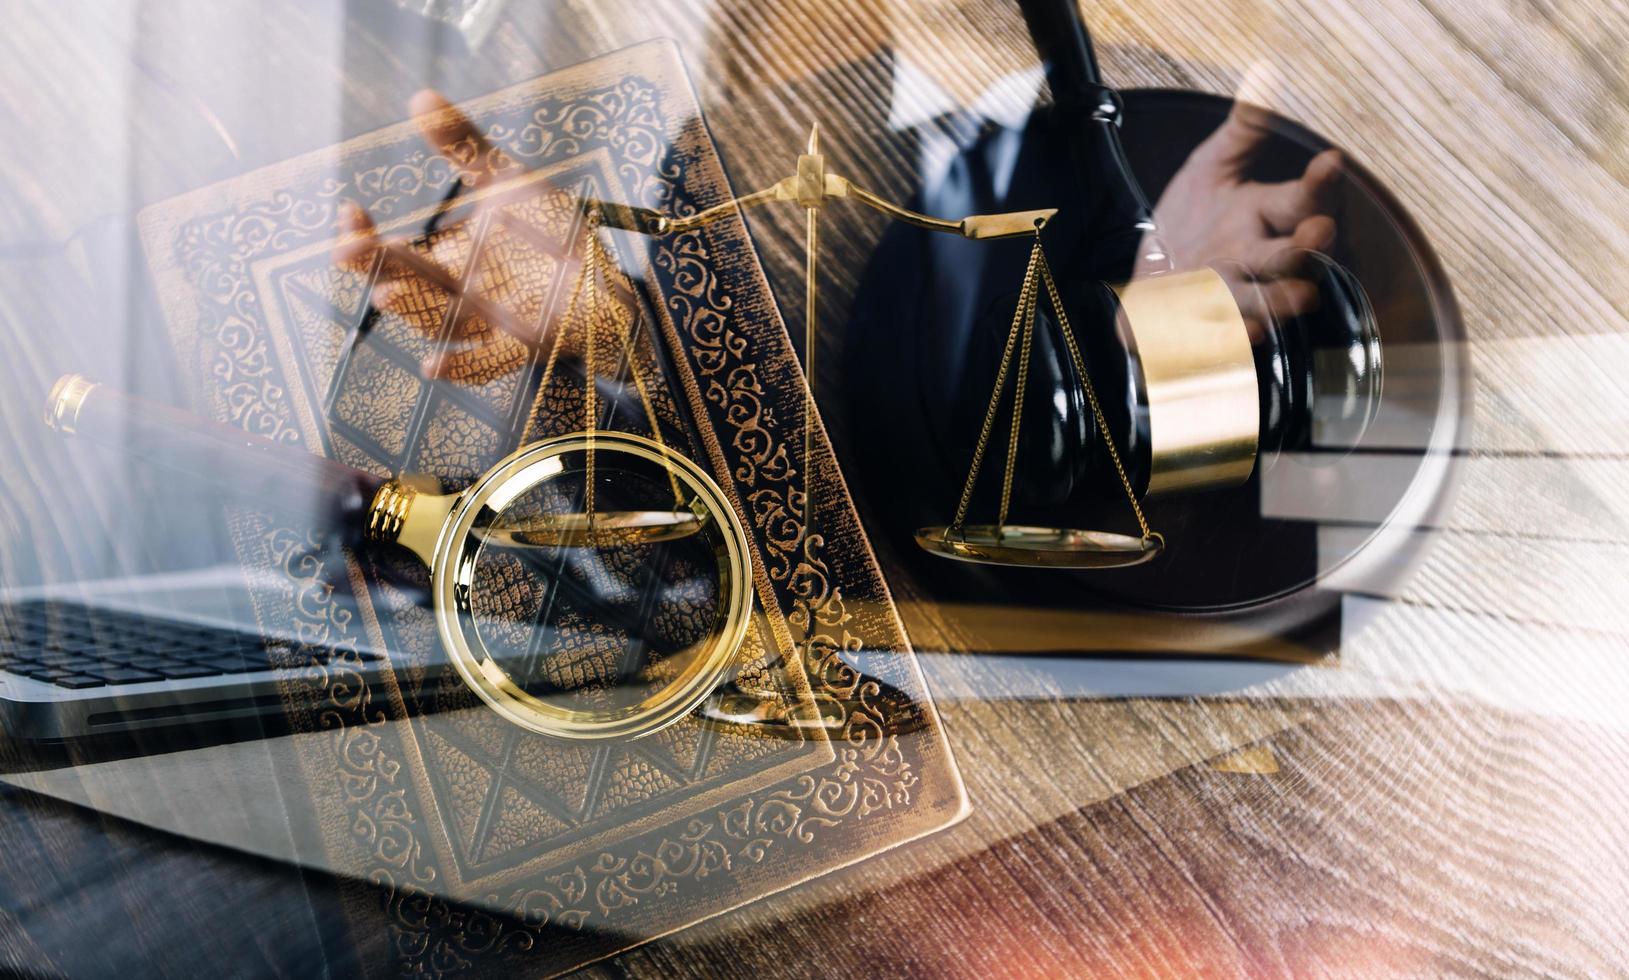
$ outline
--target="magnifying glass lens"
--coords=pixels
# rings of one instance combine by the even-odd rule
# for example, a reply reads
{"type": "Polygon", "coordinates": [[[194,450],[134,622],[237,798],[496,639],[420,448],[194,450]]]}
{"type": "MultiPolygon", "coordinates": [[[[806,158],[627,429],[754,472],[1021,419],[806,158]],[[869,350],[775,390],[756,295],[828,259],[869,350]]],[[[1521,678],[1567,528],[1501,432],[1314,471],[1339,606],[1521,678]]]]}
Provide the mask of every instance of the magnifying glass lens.
{"type": "Polygon", "coordinates": [[[721,527],[704,504],[662,460],[603,448],[577,448],[552,457],[546,465],[522,470],[494,493],[470,530],[479,542],[467,568],[468,596],[465,629],[489,676],[494,670],[525,698],[569,717],[608,720],[656,711],[715,661],[726,626],[730,570],[721,527]]]}

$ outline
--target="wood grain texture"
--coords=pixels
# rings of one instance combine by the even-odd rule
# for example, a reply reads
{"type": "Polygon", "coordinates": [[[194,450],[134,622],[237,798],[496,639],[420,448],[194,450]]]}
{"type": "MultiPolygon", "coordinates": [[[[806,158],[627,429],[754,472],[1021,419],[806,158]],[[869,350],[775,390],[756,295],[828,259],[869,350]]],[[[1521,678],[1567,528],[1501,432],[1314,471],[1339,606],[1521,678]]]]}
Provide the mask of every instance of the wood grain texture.
{"type": "Polygon", "coordinates": [[[1032,976],[1095,975],[1170,976],[1573,975],[1621,973],[1623,881],[1601,869],[1623,867],[1622,791],[1600,795],[1553,772],[1554,761],[1578,752],[1622,754],[1596,731],[1485,711],[1444,727],[1439,715],[1392,702],[1327,707],[1307,724],[1266,741],[1281,767],[1274,776],[1231,775],[1198,765],[998,843],[979,855],[876,891],[860,888],[796,923],[791,938],[777,938],[765,924],[774,914],[768,903],[630,954],[622,962],[638,976],[697,970],[726,978],[784,972],[787,957],[797,955],[797,971],[827,975],[1032,976]],[[1579,819],[1569,830],[1554,821],[1558,809],[1579,819]]]}
{"type": "MultiPolygon", "coordinates": [[[[1367,583],[1376,615],[1344,642],[1340,666],[1220,697],[1086,701],[1017,697],[1050,681],[1014,677],[984,658],[935,665],[946,724],[976,809],[961,828],[636,950],[592,971],[601,975],[926,974],[1623,975],[1629,967],[1629,755],[1620,696],[1629,691],[1624,573],[1629,393],[1629,8],[1620,3],[1504,0],[1107,0],[1086,7],[1108,82],[1244,93],[1327,135],[1378,175],[1427,231],[1463,308],[1476,389],[1458,498],[1406,576],[1367,583]],[[1204,763],[1246,743],[1272,750],[1277,774],[1224,773],[1204,763]]],[[[514,4],[481,51],[380,3],[275,2],[258,5],[122,5],[83,19],[65,5],[30,4],[0,39],[0,158],[6,162],[0,240],[60,240],[91,221],[402,118],[408,94],[431,84],[460,99],[653,36],[677,37],[738,190],[783,177],[812,120],[822,121],[832,168],[889,197],[909,194],[913,147],[884,129],[892,81],[873,55],[895,44],[929,67],[972,49],[991,78],[1031,58],[1017,11],[1005,2],[572,0],[514,4]],[[128,62],[133,48],[164,73],[162,84],[128,62]],[[202,98],[233,140],[201,118],[190,97],[202,98]],[[817,40],[832,53],[821,60],[800,53],[817,40]]],[[[307,896],[320,923],[331,888],[191,843],[149,842],[128,828],[8,792],[0,846],[10,891],[60,903],[174,976],[185,968],[169,950],[213,929],[201,963],[284,964],[309,947],[312,926],[285,916],[288,895],[307,896]],[[108,875],[53,890],[75,852],[97,846],[108,875]],[[158,925],[136,913],[174,890],[182,894],[158,925]]],[[[0,423],[10,446],[29,447],[42,384],[100,348],[95,322],[123,323],[129,291],[105,286],[107,264],[77,244],[0,271],[0,423]]],[[[0,475],[8,576],[72,576],[53,561],[119,521],[104,508],[70,521],[39,491],[87,473],[90,461],[30,447],[27,467],[0,475]]],[[[872,215],[833,208],[823,233],[823,324],[842,324],[881,224],[872,215]]],[[[0,962],[49,973],[107,962],[62,945],[67,915],[0,913],[0,962]]],[[[750,220],[788,323],[802,318],[802,216],[768,209],[750,220]]],[[[901,581],[893,582],[919,649],[954,648],[968,640],[901,581]]],[[[842,384],[837,357],[824,356],[820,390],[842,384]]],[[[374,957],[378,936],[346,939],[374,957]]]]}

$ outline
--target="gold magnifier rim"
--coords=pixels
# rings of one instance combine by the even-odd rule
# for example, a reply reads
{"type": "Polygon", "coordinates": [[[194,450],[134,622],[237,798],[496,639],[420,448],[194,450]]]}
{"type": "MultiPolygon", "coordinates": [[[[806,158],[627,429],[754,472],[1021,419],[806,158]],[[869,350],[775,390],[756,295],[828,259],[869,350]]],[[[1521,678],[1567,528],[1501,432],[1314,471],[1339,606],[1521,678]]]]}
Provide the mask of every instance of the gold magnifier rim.
{"type": "Polygon", "coordinates": [[[690,459],[650,439],[629,433],[586,430],[537,442],[511,453],[462,493],[442,524],[431,564],[433,602],[439,635],[454,667],[469,688],[500,716],[529,731],[567,740],[631,739],[648,735],[673,724],[700,704],[730,673],[751,621],[752,566],[746,530],[715,480],[690,459]],[[666,468],[693,494],[690,513],[717,522],[720,594],[725,611],[707,643],[711,644],[673,682],[639,704],[603,711],[564,708],[527,693],[493,660],[478,637],[471,643],[470,585],[474,562],[484,540],[472,531],[477,520],[513,480],[529,479],[534,469],[571,452],[627,454],[666,468]]]}
{"type": "Polygon", "coordinates": [[[1008,524],[1002,525],[933,526],[919,529],[915,536],[919,546],[932,553],[953,559],[976,563],[1063,568],[1109,568],[1136,565],[1153,559],[1163,548],[1163,538],[1156,531],[1142,537],[1089,529],[1045,527],[1008,524]]]}

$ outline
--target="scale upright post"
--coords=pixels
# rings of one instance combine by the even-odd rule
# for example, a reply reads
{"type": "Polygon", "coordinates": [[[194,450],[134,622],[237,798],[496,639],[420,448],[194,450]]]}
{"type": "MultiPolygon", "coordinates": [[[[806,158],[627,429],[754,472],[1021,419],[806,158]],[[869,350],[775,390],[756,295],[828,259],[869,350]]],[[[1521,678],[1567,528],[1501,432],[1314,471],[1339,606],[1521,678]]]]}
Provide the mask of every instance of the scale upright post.
{"type": "MultiPolygon", "coordinates": [[[[819,154],[819,127],[817,121],[811,128],[805,153],[799,157],[797,168],[797,200],[806,210],[806,291],[804,365],[806,381],[806,401],[803,431],[804,500],[803,505],[804,545],[802,550],[806,553],[814,536],[815,496],[814,463],[814,424],[816,416],[815,381],[816,336],[818,319],[817,282],[820,210],[825,198],[824,158],[819,154]]],[[[813,627],[811,610],[810,633],[813,627]]]]}

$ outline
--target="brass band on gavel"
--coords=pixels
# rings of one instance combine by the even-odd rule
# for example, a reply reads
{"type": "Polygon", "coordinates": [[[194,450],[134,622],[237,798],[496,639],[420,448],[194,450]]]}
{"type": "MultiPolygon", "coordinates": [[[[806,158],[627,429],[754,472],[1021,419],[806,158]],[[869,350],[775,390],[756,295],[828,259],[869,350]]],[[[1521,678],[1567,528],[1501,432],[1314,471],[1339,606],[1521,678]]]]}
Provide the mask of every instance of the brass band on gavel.
{"type": "Polygon", "coordinates": [[[1261,421],[1257,371],[1250,337],[1237,302],[1222,276],[1210,268],[1153,276],[1113,288],[1119,306],[1117,320],[1129,352],[1140,367],[1141,400],[1148,408],[1149,471],[1145,495],[1235,486],[1248,479],[1256,464],[1261,421]]]}

